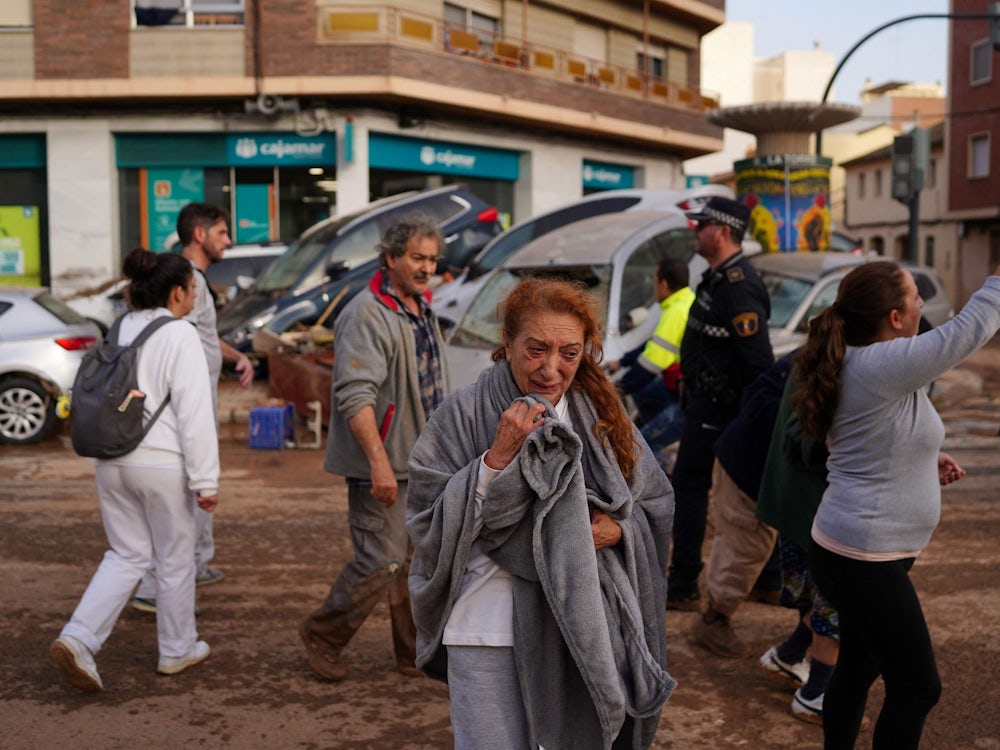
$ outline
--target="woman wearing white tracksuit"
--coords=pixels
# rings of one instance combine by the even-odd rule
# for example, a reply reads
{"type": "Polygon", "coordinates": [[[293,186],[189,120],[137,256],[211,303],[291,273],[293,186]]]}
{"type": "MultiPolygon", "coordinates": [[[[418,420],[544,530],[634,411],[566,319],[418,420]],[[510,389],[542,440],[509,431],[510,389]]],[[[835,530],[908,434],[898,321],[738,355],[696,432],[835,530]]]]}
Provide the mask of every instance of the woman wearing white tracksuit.
{"type": "MultiPolygon", "coordinates": [[[[50,649],[53,658],[71,684],[83,690],[100,691],[103,686],[93,658],[104,643],[143,573],[154,563],[157,571],[157,630],[159,653],[158,672],[172,675],[205,659],[210,647],[197,638],[195,620],[194,503],[211,512],[218,502],[218,446],[208,367],[195,329],[189,323],[177,320],[157,329],[140,348],[137,367],[138,388],[146,395],[144,410],[147,420],[169,394],[170,400],[137,449],[119,458],[94,461],[102,519],[111,549],[107,551],[71,618],[50,649]]],[[[194,299],[194,280],[191,265],[179,255],[153,253],[138,247],[127,255],[122,269],[129,279],[130,310],[121,322],[119,344],[129,344],[151,320],[161,316],[181,317],[191,310],[194,299]]]]}

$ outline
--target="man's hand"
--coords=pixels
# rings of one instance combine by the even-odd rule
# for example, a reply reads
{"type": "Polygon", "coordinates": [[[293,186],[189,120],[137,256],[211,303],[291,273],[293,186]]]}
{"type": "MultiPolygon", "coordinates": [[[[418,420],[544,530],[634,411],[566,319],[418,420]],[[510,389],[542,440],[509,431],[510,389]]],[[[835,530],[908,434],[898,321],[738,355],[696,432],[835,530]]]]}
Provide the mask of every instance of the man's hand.
{"type": "Polygon", "coordinates": [[[372,494],[373,498],[387,507],[391,507],[395,502],[397,498],[398,485],[392,469],[387,459],[372,465],[372,494]]]}
{"type": "Polygon", "coordinates": [[[235,362],[235,369],[239,376],[239,382],[243,388],[248,388],[252,383],[254,376],[254,369],[252,364],[248,357],[241,352],[235,362]]]}

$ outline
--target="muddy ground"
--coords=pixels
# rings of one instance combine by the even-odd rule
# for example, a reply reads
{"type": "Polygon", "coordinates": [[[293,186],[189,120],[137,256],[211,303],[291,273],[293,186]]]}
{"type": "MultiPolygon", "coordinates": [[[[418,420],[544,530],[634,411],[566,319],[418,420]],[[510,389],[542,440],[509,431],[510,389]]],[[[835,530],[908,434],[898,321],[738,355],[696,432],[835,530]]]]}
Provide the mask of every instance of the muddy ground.
{"type": "MultiPolygon", "coordinates": [[[[92,463],[71,453],[65,434],[31,448],[0,447],[0,748],[11,750],[150,748],[318,749],[451,748],[447,688],[431,680],[406,678],[394,670],[386,607],[380,606],[345,653],[351,677],[340,685],[322,682],[309,671],[296,632],[296,622],[322,600],[334,575],[349,556],[344,483],[322,471],[320,450],[259,451],[247,448],[246,402],[265,393],[237,394],[234,383],[224,383],[221,404],[238,418],[222,427],[222,502],[216,518],[217,566],[225,570],[225,580],[198,590],[200,636],[214,648],[209,661],[175,677],[156,675],[155,618],[126,608],[97,662],[105,684],[103,694],[82,694],[64,683],[48,656],[48,646],[72,611],[106,547],[95,498],[92,463]]],[[[949,434],[946,448],[969,470],[966,479],[945,490],[942,524],[912,573],[929,619],[944,685],[944,697],[928,721],[922,748],[945,750],[1000,750],[1000,508],[996,488],[1000,463],[1000,345],[966,363],[953,382],[985,381],[985,396],[970,396],[959,388],[962,403],[944,408],[949,434]]],[[[820,748],[821,729],[789,717],[790,690],[761,671],[754,660],[722,660],[691,644],[687,636],[696,615],[672,612],[668,618],[670,670],[680,685],[666,707],[654,747],[697,750],[713,748],[820,748]]],[[[751,602],[737,614],[737,627],[759,655],[794,626],[794,612],[751,602]]],[[[868,709],[875,715],[882,693],[875,689],[868,709]]],[[[870,734],[857,747],[869,749],[870,734]]]]}

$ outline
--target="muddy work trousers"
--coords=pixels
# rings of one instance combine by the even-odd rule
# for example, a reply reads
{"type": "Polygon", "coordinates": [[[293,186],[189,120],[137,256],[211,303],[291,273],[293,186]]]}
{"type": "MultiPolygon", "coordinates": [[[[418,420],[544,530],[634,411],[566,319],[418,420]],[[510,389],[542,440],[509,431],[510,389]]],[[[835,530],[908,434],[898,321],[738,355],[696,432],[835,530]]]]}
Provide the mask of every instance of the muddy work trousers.
{"type": "Polygon", "coordinates": [[[706,587],[710,604],[715,611],[728,617],[733,615],[750,593],[773,550],[777,535],[777,531],[755,518],[756,502],[739,488],[717,458],[713,467],[711,496],[711,505],[715,531],[710,555],[706,569],[706,587]]]}
{"type": "Polygon", "coordinates": [[[348,518],[355,557],[341,571],[322,606],[306,618],[305,625],[314,644],[337,656],[354,635],[380,600],[387,595],[391,621],[394,652],[398,666],[414,668],[416,631],[411,612],[408,585],[408,572],[412,552],[405,526],[407,483],[400,480],[396,502],[390,508],[372,498],[370,483],[348,480],[348,518]]]}

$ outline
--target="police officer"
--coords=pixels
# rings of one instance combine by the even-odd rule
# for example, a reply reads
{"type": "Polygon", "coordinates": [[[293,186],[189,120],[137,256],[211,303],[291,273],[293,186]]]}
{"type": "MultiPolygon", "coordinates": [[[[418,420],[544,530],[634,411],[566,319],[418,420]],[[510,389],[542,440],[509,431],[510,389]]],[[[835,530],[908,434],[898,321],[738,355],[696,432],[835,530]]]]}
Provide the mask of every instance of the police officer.
{"type": "Polygon", "coordinates": [[[686,213],[696,226],[695,250],[711,265],[698,286],[681,346],[681,356],[684,427],[672,477],[676,504],[673,537],[674,545],[668,579],[668,609],[698,611],[700,597],[697,580],[702,567],[701,549],[704,538],[715,440],[738,412],[743,388],[774,363],[767,327],[770,310],[770,300],[761,279],[739,249],[750,218],[748,206],[723,197],[711,197],[700,210],[686,213]]]}

